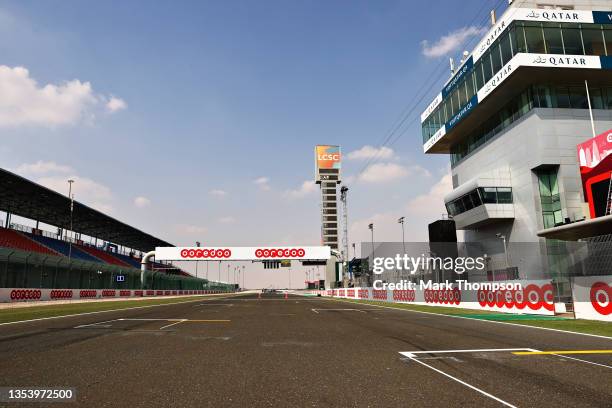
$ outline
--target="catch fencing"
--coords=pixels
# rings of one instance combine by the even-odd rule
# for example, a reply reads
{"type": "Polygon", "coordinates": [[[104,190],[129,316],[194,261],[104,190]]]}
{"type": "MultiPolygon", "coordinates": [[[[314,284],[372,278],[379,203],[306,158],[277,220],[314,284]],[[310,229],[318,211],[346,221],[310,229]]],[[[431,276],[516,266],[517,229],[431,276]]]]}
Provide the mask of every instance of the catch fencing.
{"type": "Polygon", "coordinates": [[[144,288],[141,288],[140,275],[140,270],[135,268],[118,266],[97,262],[93,262],[52,255],[47,255],[4,248],[0,248],[0,288],[71,289],[106,289],[129,290],[139,289],[162,290],[207,290],[228,291],[233,290],[232,286],[193,277],[169,274],[157,271],[146,271],[144,288]]]}

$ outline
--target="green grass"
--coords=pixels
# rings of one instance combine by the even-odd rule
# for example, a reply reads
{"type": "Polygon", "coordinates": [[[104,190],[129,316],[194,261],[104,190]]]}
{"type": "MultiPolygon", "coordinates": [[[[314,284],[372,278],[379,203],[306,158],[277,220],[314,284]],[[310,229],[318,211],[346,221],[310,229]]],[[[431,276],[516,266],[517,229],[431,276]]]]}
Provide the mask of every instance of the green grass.
{"type": "Polygon", "coordinates": [[[122,309],[126,309],[143,306],[159,305],[181,303],[204,298],[201,296],[188,296],[168,299],[160,298],[155,298],[144,300],[104,301],[90,301],[78,303],[53,304],[47,305],[9,308],[5,309],[0,309],[0,323],[12,322],[19,321],[83,313],[122,309]]]}
{"type": "Polygon", "coordinates": [[[484,320],[505,322],[509,321],[514,324],[556,329],[580,333],[592,334],[612,337],[612,323],[600,321],[565,318],[548,316],[505,314],[477,310],[436,306],[429,306],[398,303],[393,303],[365,300],[341,299],[331,299],[335,301],[358,303],[363,303],[401,309],[445,315],[484,320]]]}

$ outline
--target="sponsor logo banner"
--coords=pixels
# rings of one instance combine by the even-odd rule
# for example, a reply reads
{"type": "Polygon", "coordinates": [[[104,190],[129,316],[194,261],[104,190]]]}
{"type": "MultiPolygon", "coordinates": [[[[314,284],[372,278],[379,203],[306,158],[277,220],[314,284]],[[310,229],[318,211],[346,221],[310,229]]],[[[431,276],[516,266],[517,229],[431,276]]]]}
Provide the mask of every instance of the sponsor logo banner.
{"type": "Polygon", "coordinates": [[[593,16],[593,22],[597,24],[612,24],[612,12],[608,11],[594,11],[592,12],[593,16]]]}
{"type": "Polygon", "coordinates": [[[512,58],[509,62],[486,83],[482,88],[478,90],[477,95],[478,101],[481,101],[497,88],[497,86],[510,76],[515,70],[515,64],[518,60],[512,58]]]}
{"type": "MultiPolygon", "coordinates": [[[[26,288],[0,288],[0,302],[17,302],[40,301],[69,300],[110,298],[115,297],[136,297],[151,296],[176,295],[205,294],[204,290],[176,291],[150,290],[142,291],[144,290],[112,289],[48,289],[26,288]]],[[[208,293],[221,293],[217,291],[206,291],[208,293]]]]}
{"type": "Polygon", "coordinates": [[[459,111],[459,112],[452,117],[446,124],[446,129],[447,131],[454,127],[458,123],[474,109],[478,103],[478,96],[474,94],[470,99],[459,111]]]}
{"type": "Polygon", "coordinates": [[[612,56],[600,56],[600,62],[602,69],[612,70],[612,56]]]}
{"type": "Polygon", "coordinates": [[[446,127],[444,124],[430,139],[426,141],[423,148],[425,153],[430,150],[432,146],[440,140],[446,133],[446,127]]]}
{"type": "Polygon", "coordinates": [[[442,101],[443,99],[442,93],[439,93],[426,109],[421,115],[421,123],[423,123],[426,119],[438,106],[442,101]]]}
{"type": "Polygon", "coordinates": [[[584,319],[609,321],[612,322],[612,274],[605,276],[599,276],[577,277],[573,278],[573,284],[572,293],[574,301],[574,310],[576,318],[584,319]]]}
{"type": "Polygon", "coordinates": [[[446,125],[433,135],[424,145],[424,152],[427,152],[434,145],[453,127],[469,114],[474,107],[480,103],[488,96],[503,82],[515,72],[520,66],[538,67],[573,68],[600,69],[612,69],[612,58],[608,57],[573,55],[562,55],[518,53],[478,91],[462,109],[449,120],[446,125]]]}
{"type": "Polygon", "coordinates": [[[467,290],[456,287],[442,289],[430,288],[420,289],[418,285],[415,289],[389,289],[383,290],[371,288],[354,288],[349,291],[339,290],[330,290],[316,292],[324,296],[347,298],[375,300],[393,303],[410,303],[422,305],[453,307],[469,309],[495,311],[509,313],[534,314],[541,315],[554,315],[554,290],[551,280],[521,280],[519,281],[498,281],[497,283],[514,284],[518,282],[523,288],[519,290],[467,290]]]}
{"type": "Polygon", "coordinates": [[[499,37],[510,23],[512,20],[512,14],[506,14],[490,29],[486,35],[478,44],[472,53],[473,62],[477,62],[486,51],[499,37]]]}
{"type": "Polygon", "coordinates": [[[459,68],[458,70],[451,79],[445,86],[442,91],[442,98],[444,98],[450,94],[454,90],[456,86],[463,78],[467,73],[472,71],[473,67],[473,58],[470,56],[459,68]]]}
{"type": "MultiPolygon", "coordinates": [[[[458,69],[462,70],[469,60],[470,66],[462,76],[466,73],[471,72],[473,66],[500,36],[514,20],[523,21],[562,22],[585,23],[612,24],[612,11],[565,10],[528,9],[526,8],[512,8],[508,10],[486,34],[473,50],[469,58],[463,66],[458,69]]],[[[438,96],[421,115],[421,122],[424,122],[442,100],[437,101],[438,96]]],[[[456,76],[453,76],[446,84],[444,88],[453,87],[452,83],[456,80],[456,76]]]]}
{"type": "Polygon", "coordinates": [[[155,260],[212,260],[216,261],[233,260],[328,260],[332,254],[329,246],[296,246],[294,247],[156,247],[155,260]]]}
{"type": "Polygon", "coordinates": [[[583,23],[593,23],[594,16],[594,12],[589,10],[568,10],[546,9],[517,9],[517,12],[514,13],[513,20],[519,20],[551,22],[565,22],[574,23],[578,22],[583,23]]]}

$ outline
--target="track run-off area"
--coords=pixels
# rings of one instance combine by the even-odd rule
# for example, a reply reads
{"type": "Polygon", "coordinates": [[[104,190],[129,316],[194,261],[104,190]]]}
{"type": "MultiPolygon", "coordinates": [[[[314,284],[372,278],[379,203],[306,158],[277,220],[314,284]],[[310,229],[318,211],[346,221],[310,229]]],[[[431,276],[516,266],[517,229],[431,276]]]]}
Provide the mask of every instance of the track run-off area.
{"type": "Polygon", "coordinates": [[[220,406],[397,407],[503,406],[554,407],[565,406],[598,407],[610,406],[612,399],[612,339],[469,319],[329,300],[324,298],[276,294],[243,294],[201,299],[174,304],[0,325],[0,374],[6,387],[71,387],[76,389],[76,402],[68,402],[67,406],[216,407],[220,406]]]}

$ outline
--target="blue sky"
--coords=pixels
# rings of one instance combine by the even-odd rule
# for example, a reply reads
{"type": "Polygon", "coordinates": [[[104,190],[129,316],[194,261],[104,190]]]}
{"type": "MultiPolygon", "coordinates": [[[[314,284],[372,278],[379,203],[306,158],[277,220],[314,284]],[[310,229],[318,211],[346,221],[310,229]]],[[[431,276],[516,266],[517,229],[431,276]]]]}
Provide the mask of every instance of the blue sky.
{"type": "Polygon", "coordinates": [[[76,177],[75,198],[177,244],[192,244],[196,239],[206,244],[319,244],[318,192],[307,181],[313,178],[313,148],[315,144],[341,144],[345,158],[343,172],[349,186],[351,243],[368,238],[367,223],[375,221],[378,240],[398,240],[401,235],[395,219],[405,214],[409,239],[426,239],[426,224],[438,218],[443,209],[441,198],[449,188],[447,155],[423,155],[418,116],[449,77],[445,69],[409,118],[403,136],[361,175],[371,145],[377,148],[402,111],[413,104],[424,81],[452,56],[458,59],[464,39],[473,46],[487,20],[488,10],[504,1],[465,1],[460,8],[452,1],[411,2],[405,1],[156,1],[6,1],[0,2],[0,90],[13,89],[0,97],[1,165],[65,193],[67,177],[76,177]]]}

